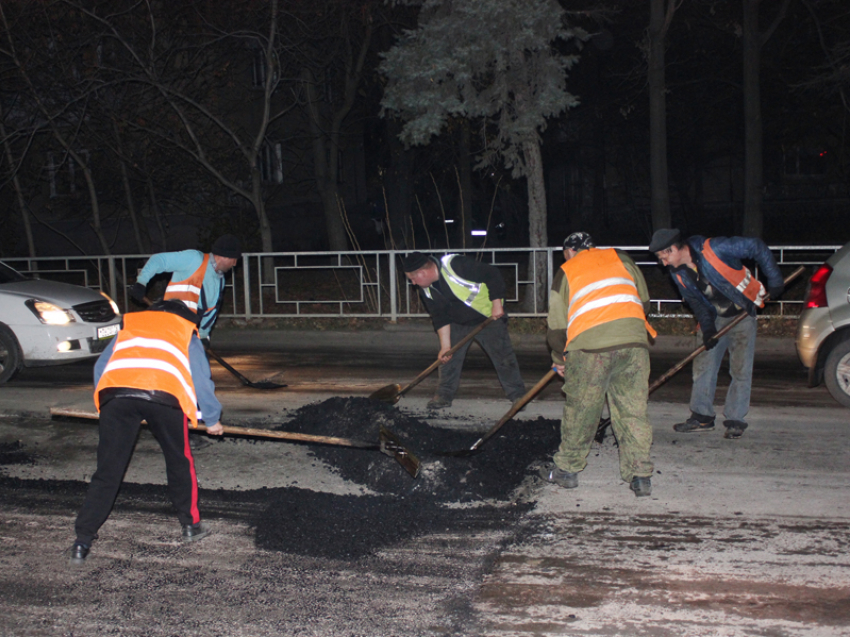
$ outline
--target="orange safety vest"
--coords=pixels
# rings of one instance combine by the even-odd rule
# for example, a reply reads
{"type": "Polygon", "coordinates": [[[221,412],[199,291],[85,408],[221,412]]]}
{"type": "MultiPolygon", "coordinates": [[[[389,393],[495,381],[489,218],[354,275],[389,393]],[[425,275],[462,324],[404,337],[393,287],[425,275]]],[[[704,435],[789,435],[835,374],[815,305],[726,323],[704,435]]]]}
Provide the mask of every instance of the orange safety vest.
{"type": "Polygon", "coordinates": [[[607,322],[625,318],[637,318],[643,320],[647,330],[654,338],[656,333],[646,320],[642,302],[638,293],[636,283],[615,250],[611,248],[605,249],[590,248],[582,251],[561,266],[567,278],[569,289],[569,297],[567,313],[567,344],[585,330],[607,322]]]}
{"type": "MultiPolygon", "coordinates": [[[[207,270],[210,254],[204,254],[202,263],[198,269],[188,278],[182,281],[170,281],[163,296],[164,300],[176,299],[182,301],[192,310],[197,314],[204,278],[207,270]]],[[[211,311],[211,308],[207,308],[207,312],[211,311]]]]}
{"type": "Polygon", "coordinates": [[[762,284],[751,272],[747,267],[742,265],[741,269],[736,270],[724,262],[715,254],[710,245],[710,240],[706,239],[702,247],[702,254],[710,265],[725,279],[742,294],[760,308],[764,306],[764,293],[762,284]]]}
{"type": "Polygon", "coordinates": [[[124,326],[116,338],[113,352],[96,387],[94,398],[96,406],[100,412],[99,394],[103,389],[114,387],[163,391],[175,397],[189,420],[197,427],[198,413],[197,400],[189,362],[189,345],[192,333],[197,329],[194,324],[176,315],[165,312],[148,311],[127,314],[123,316],[124,326]]]}

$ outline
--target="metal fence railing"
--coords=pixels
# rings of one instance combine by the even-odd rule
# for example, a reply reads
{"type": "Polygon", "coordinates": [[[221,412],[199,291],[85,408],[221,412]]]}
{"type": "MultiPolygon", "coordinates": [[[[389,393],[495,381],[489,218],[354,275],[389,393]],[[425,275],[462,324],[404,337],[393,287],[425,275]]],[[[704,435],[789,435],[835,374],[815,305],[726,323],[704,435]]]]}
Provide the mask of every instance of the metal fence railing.
{"type": "MultiPolygon", "coordinates": [[[[228,278],[222,316],[249,320],[257,318],[383,318],[393,322],[400,318],[426,316],[415,289],[407,280],[401,268],[401,261],[407,251],[350,251],[346,252],[302,252],[246,253],[228,278]]],[[[452,250],[477,258],[498,268],[506,281],[506,309],[514,317],[546,317],[548,294],[555,271],[562,263],[561,248],[489,248],[477,250],[452,250]]],[[[13,258],[3,261],[25,274],[81,285],[108,292],[124,311],[135,307],[127,294],[149,255],[105,256],[13,258]]],[[[669,277],[644,246],[616,246],[632,256],[645,275],[651,296],[651,317],[660,318],[689,316],[669,277]]],[[[839,245],[800,246],[783,245],[770,247],[785,275],[801,265],[816,267],[838,249],[839,245]]],[[[762,316],[795,317],[803,305],[804,282],[799,282],[777,302],[770,302],[762,316]]],[[[163,289],[167,280],[152,282],[163,289]]],[[[156,289],[148,294],[156,297],[156,289]]]]}

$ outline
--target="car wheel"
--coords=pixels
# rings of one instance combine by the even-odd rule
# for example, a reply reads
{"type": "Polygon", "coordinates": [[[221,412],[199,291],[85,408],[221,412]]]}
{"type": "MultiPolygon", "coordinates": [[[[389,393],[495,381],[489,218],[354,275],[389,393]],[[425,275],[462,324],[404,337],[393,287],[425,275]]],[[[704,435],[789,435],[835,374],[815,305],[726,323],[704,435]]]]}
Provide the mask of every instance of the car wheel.
{"type": "Polygon", "coordinates": [[[22,354],[17,340],[15,336],[7,327],[0,325],[0,384],[5,383],[15,376],[22,366],[22,354]]]}
{"type": "Polygon", "coordinates": [[[829,391],[834,398],[845,407],[850,407],[850,340],[846,340],[837,344],[827,357],[824,369],[824,381],[829,391]]]}

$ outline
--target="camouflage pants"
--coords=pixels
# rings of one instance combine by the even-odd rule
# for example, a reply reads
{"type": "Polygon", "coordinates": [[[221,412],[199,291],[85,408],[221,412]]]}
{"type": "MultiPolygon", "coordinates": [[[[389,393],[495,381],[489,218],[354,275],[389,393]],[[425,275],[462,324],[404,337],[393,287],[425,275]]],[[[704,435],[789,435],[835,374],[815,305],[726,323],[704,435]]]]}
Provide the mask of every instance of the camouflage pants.
{"type": "Polygon", "coordinates": [[[561,445],[552,459],[561,470],[575,473],[584,469],[599,422],[607,395],[613,431],[618,443],[621,478],[629,483],[634,476],[650,476],[653,471],[650,455],[652,432],[647,413],[649,365],[649,354],[645,348],[634,347],[605,352],[593,353],[579,351],[567,353],[563,389],[566,397],[561,426],[561,445]]]}

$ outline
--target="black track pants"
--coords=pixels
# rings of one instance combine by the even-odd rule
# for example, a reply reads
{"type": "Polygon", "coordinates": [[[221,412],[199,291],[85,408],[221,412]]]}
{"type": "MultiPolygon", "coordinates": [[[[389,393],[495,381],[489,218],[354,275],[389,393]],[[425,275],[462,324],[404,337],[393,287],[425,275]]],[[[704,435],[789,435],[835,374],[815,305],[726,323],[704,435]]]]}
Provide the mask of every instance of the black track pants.
{"type": "Polygon", "coordinates": [[[165,458],[169,496],[176,510],[180,524],[191,524],[199,522],[197,482],[193,458],[189,447],[187,419],[179,409],[140,399],[116,397],[106,403],[101,409],[96,471],[91,480],[85,500],[76,520],[75,528],[78,542],[90,545],[110,513],[134,449],[142,420],[146,420],[161,448],[165,458]]]}

